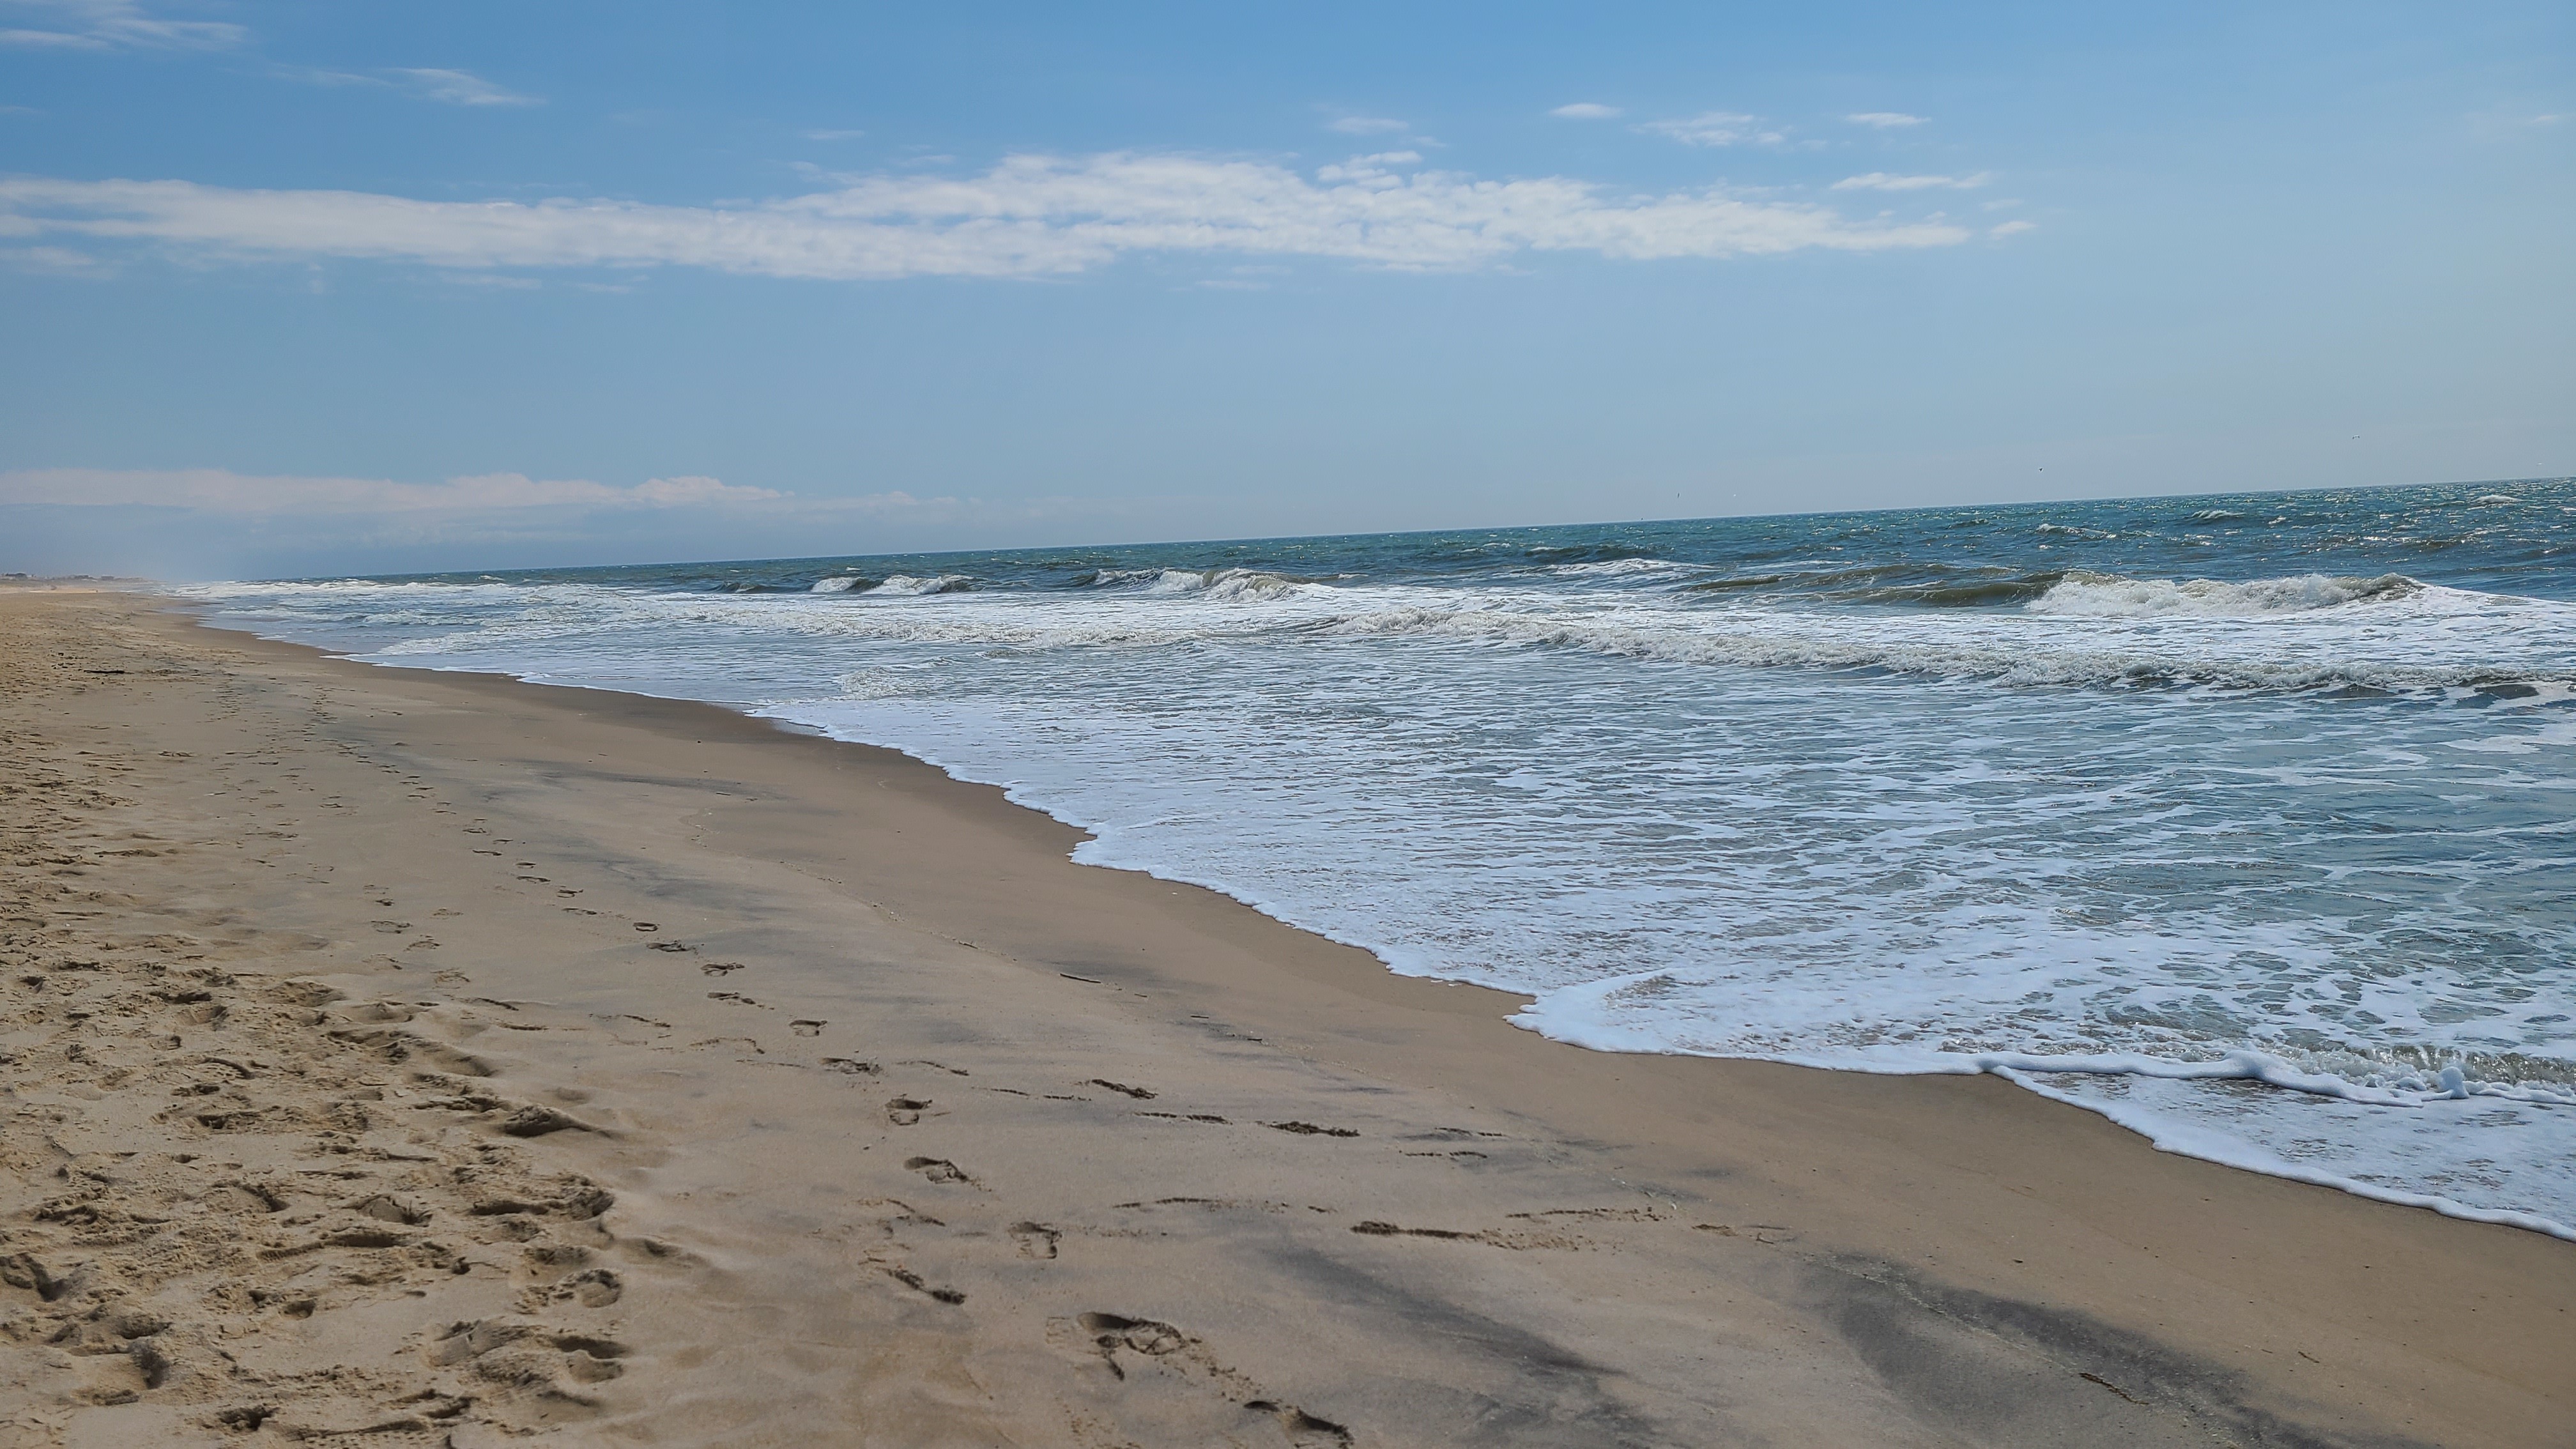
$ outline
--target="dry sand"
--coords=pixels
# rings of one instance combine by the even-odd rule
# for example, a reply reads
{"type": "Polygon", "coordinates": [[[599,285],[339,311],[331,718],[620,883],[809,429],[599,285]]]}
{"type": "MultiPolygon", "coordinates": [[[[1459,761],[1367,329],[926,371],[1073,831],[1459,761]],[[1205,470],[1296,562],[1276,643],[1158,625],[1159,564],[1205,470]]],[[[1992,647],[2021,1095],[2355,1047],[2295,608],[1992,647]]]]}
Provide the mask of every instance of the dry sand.
{"type": "Polygon", "coordinates": [[[720,1444],[725,1445],[2565,1445],[2576,1441],[2576,1246],[2160,1155],[2129,1133],[1990,1079],[1887,1079],[1756,1064],[1587,1054],[1503,1026],[1513,997],[1413,980],[1207,892],[1068,863],[1077,833],[897,755],[794,735],[702,706],[367,667],[201,629],[134,595],[0,590],[1,991],[0,1439],[42,1445],[720,1444]]]}

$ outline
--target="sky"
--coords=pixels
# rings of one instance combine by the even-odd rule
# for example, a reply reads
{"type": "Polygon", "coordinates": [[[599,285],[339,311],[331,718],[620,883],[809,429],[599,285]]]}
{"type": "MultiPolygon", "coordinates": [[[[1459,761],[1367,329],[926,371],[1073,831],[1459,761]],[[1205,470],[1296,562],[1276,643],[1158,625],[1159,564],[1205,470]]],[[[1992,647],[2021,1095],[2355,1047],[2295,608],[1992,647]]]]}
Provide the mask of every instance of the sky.
{"type": "Polygon", "coordinates": [[[968,4],[0,0],[0,571],[286,576],[1302,534],[2563,475],[2576,469],[2576,7],[2552,3],[2042,5],[968,4]]]}

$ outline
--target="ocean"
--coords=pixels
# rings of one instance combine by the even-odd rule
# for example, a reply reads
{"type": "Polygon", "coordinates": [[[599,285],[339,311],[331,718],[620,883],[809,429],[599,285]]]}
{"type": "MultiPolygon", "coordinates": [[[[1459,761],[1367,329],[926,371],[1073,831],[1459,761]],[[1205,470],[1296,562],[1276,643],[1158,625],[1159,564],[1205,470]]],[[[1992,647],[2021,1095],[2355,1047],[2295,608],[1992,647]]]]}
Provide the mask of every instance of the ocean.
{"type": "Polygon", "coordinates": [[[1094,833],[1076,859],[1206,885],[1415,974],[1469,980],[1530,995],[1518,1025],[1593,1049],[1758,1058],[1874,1073],[1991,1073],[2122,1122],[2170,1151],[2576,1238],[2576,479],[1272,540],[218,584],[179,589],[220,624],[400,666],[501,672],[536,681],[699,699],[909,753],[1094,833]]]}

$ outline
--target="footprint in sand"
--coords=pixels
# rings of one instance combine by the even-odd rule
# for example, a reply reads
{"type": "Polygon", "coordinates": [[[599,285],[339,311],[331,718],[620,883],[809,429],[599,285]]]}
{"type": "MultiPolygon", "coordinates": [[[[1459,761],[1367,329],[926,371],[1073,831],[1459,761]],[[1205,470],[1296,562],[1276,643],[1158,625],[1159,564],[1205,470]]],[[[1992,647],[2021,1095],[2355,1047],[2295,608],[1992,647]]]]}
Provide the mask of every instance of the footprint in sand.
{"type": "Polygon", "coordinates": [[[890,1277],[910,1288],[945,1304],[961,1305],[967,1300],[964,1293],[953,1288],[933,1286],[916,1273],[899,1265],[887,1265],[882,1270],[890,1277]]]}
{"type": "MultiPolygon", "coordinates": [[[[1277,1400],[1240,1372],[1223,1366],[1208,1352],[1204,1344],[1169,1323],[1102,1312],[1086,1312],[1069,1319],[1049,1320],[1046,1337],[1061,1350],[1093,1354],[1122,1384],[1130,1379],[1129,1365],[1120,1356],[1135,1354],[1140,1370],[1150,1363],[1162,1371],[1197,1381],[1202,1390],[1223,1401],[1230,1401],[1239,1412],[1270,1418],[1284,1433],[1292,1449],[1348,1449],[1354,1439],[1346,1427],[1277,1400]]],[[[1225,1435],[1227,1442],[1240,1442],[1231,1434],[1225,1435]]]]}
{"type": "Polygon", "coordinates": [[[913,1157],[905,1162],[906,1169],[920,1172],[929,1182],[944,1184],[960,1184],[972,1187],[980,1185],[977,1181],[951,1161],[926,1157],[913,1157]]]}
{"type": "Polygon", "coordinates": [[[933,1104],[928,1100],[899,1096],[889,1100],[886,1105],[886,1116],[893,1125],[902,1126],[914,1125],[920,1121],[922,1114],[933,1104]]]}

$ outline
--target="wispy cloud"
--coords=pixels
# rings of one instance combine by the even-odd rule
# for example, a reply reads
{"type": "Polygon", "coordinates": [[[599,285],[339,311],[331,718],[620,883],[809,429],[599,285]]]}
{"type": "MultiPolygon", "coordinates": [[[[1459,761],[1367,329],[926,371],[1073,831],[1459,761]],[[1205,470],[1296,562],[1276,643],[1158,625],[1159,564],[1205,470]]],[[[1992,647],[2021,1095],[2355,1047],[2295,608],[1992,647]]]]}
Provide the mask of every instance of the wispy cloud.
{"type": "Polygon", "coordinates": [[[430,68],[390,68],[363,73],[275,64],[267,72],[278,78],[324,87],[356,87],[398,90],[417,98],[451,105],[519,107],[545,104],[541,98],[519,94],[464,71],[430,68]]]}
{"type": "Polygon", "coordinates": [[[1927,123],[1927,118],[1896,112],[1864,112],[1849,114],[1844,119],[1849,123],[1881,129],[1890,129],[1910,127],[1927,123]]]}
{"type": "Polygon", "coordinates": [[[1316,169],[1318,179],[1329,183],[1349,181],[1380,188],[1401,184],[1401,179],[1392,174],[1393,168],[1416,165],[1423,159],[1420,153],[1409,150],[1398,150],[1354,157],[1342,163],[1325,165],[1316,169]]]}
{"type": "Polygon", "coordinates": [[[722,209],[577,199],[453,202],[346,191],[241,190],[174,181],[0,179],[0,235],[98,245],[149,244],[196,261],[344,258],[408,261],[446,269],[683,266],[787,278],[1009,277],[1074,274],[1138,252],[1297,256],[1412,269],[1460,269],[1502,263],[1528,252],[1582,252],[1623,260],[1779,254],[1808,249],[1863,251],[1958,244],[1970,233],[1948,222],[1855,221],[1824,205],[1741,198],[1715,188],[1642,197],[1563,177],[1490,182],[1461,173],[1414,169],[1404,152],[1355,159],[1308,176],[1271,163],[1170,155],[1016,156],[972,177],[880,174],[844,177],[839,188],[722,209]]]}
{"type": "Polygon", "coordinates": [[[28,15],[35,23],[29,27],[0,29],[0,44],[30,48],[98,50],[131,49],[217,49],[239,44],[248,34],[240,25],[219,22],[174,20],[150,14],[136,0],[0,0],[0,14],[28,15]]]}
{"type": "Polygon", "coordinates": [[[514,473],[459,477],[435,484],[334,476],[246,475],[219,469],[123,470],[68,468],[0,473],[0,505],[115,506],[174,507],[221,514],[366,514],[459,511],[489,512],[547,508],[660,508],[761,503],[788,498],[785,493],[697,476],[657,478],[625,488],[586,480],[540,480],[514,473]]]}
{"type": "Polygon", "coordinates": [[[24,248],[0,249],[0,263],[18,270],[56,276],[104,277],[114,274],[113,266],[101,258],[69,248],[40,246],[24,248]]]}
{"type": "Polygon", "coordinates": [[[1786,129],[1771,127],[1756,116],[1712,110],[1693,117],[1645,122],[1633,128],[1641,132],[1658,135],[1689,145],[1707,147],[1722,147],[1743,144],[1778,144],[1786,139],[1786,129]]]}
{"type": "Polygon", "coordinates": [[[396,79],[394,83],[427,99],[460,106],[529,106],[543,104],[541,99],[512,92],[464,71],[426,68],[395,68],[388,73],[396,79]]]}
{"type": "Polygon", "coordinates": [[[1546,114],[1559,118],[1584,120],[1613,119],[1623,114],[1622,108],[1590,102],[1579,102],[1560,106],[1552,109],[1546,114]]]}
{"type": "Polygon", "coordinates": [[[1344,115],[1329,121],[1326,128],[1338,133],[1349,135],[1367,135],[1399,132],[1408,129],[1409,123],[1400,119],[1354,115],[1344,115]]]}
{"type": "Polygon", "coordinates": [[[1974,189],[1988,184],[1993,178],[1992,173],[1981,172],[1963,176],[1935,175],[1913,175],[1873,172],[1842,179],[1828,189],[1839,191],[1866,190],[1901,192],[1935,189],[1974,189]]]}
{"type": "Polygon", "coordinates": [[[1995,238],[2007,237],[2036,229],[2037,224],[2031,221],[2018,219],[2004,222],[1992,228],[1988,235],[1995,238]]]}

